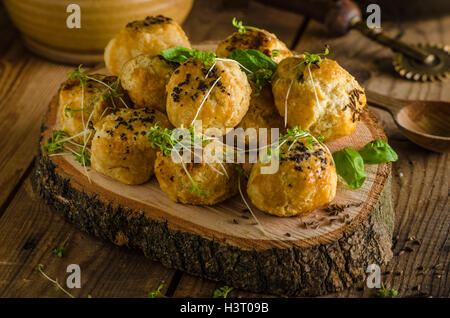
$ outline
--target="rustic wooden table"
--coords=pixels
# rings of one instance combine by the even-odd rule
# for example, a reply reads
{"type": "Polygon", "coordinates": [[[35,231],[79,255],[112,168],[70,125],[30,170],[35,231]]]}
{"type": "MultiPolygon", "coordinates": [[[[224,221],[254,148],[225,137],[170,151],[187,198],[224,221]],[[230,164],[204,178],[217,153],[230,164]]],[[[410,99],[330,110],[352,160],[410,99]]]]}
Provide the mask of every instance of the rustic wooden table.
{"type": "MultiPolygon", "coordinates": [[[[112,245],[78,231],[55,211],[50,210],[32,190],[30,181],[42,116],[59,85],[73,67],[52,63],[34,55],[25,49],[16,31],[6,17],[4,10],[0,7],[0,75],[0,192],[0,297],[67,297],[37,272],[37,265],[43,263],[46,273],[51,277],[65,282],[67,264],[79,264],[82,270],[82,288],[70,290],[77,297],[144,297],[164,282],[163,294],[175,297],[211,297],[214,290],[224,284],[191,276],[149,260],[136,251],[112,245]],[[64,256],[58,259],[51,250],[66,241],[64,256]]],[[[449,297],[450,289],[449,263],[450,257],[449,232],[450,225],[448,192],[450,155],[426,152],[403,137],[386,112],[375,110],[400,160],[393,165],[393,198],[396,214],[394,238],[394,257],[389,266],[383,270],[382,280],[387,287],[398,289],[400,297],[449,297]]],[[[450,82],[436,83],[417,83],[404,80],[395,74],[391,65],[390,50],[373,43],[353,31],[343,38],[329,38],[322,26],[301,16],[251,2],[247,6],[232,0],[226,3],[197,0],[193,10],[183,27],[193,42],[222,39],[233,31],[230,21],[234,16],[245,20],[246,24],[266,28],[275,33],[294,50],[314,52],[322,50],[325,43],[331,45],[331,56],[358,78],[365,88],[395,97],[410,99],[450,100],[450,82]]],[[[385,24],[391,33],[411,42],[433,42],[450,43],[450,14],[411,22],[385,24]]],[[[376,292],[361,281],[359,285],[330,297],[373,297],[376,292]]],[[[232,290],[230,297],[267,296],[232,290]]]]}

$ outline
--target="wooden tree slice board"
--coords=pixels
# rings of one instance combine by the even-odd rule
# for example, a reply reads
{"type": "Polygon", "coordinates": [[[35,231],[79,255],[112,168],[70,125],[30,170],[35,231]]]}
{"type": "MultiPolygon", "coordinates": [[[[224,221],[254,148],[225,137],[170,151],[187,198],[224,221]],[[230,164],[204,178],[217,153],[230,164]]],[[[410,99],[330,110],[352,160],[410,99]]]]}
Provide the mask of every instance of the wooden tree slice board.
{"type": "MultiPolygon", "coordinates": [[[[49,156],[39,150],[34,177],[35,188],[49,204],[83,230],[119,245],[141,249],[145,255],[166,265],[193,274],[224,282],[229,285],[254,292],[284,295],[318,295],[338,291],[364,279],[367,265],[374,263],[380,265],[387,263],[392,257],[391,247],[394,213],[391,203],[389,177],[391,168],[390,164],[366,165],[367,180],[359,190],[352,190],[344,183],[339,181],[336,197],[332,203],[346,205],[345,209],[336,216],[330,216],[323,207],[302,218],[295,217],[283,218],[268,215],[254,208],[257,217],[270,236],[265,235],[256,224],[238,195],[216,206],[194,206],[175,203],[160,189],[155,178],[145,185],[132,186],[119,183],[88,168],[89,182],[81,165],[70,156],[49,156]]],[[[366,109],[355,133],[328,144],[331,152],[347,147],[358,149],[373,139],[386,139],[384,132],[376,123],[376,119],[366,109]]],[[[57,118],[57,96],[50,105],[41,133],[41,145],[59,125],[57,118]]]]}

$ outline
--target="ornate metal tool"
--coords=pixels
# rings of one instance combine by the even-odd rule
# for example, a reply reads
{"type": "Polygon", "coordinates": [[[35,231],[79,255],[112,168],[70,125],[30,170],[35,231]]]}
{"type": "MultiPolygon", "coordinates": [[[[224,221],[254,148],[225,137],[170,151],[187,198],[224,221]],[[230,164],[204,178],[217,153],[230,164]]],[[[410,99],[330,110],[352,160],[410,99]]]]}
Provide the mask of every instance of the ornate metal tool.
{"type": "Polygon", "coordinates": [[[357,30],[367,37],[383,45],[391,48],[395,53],[393,60],[394,69],[403,77],[410,80],[421,81],[431,81],[442,80],[450,76],[450,48],[448,45],[434,44],[408,44],[397,39],[392,38],[378,28],[369,28],[363,20],[358,6],[352,0],[304,0],[300,1],[284,0],[258,0],[261,2],[272,5],[299,12],[324,24],[333,35],[343,35],[352,29],[357,30]]]}
{"type": "Polygon", "coordinates": [[[397,39],[392,38],[379,29],[375,28],[369,28],[359,17],[355,17],[351,22],[351,28],[356,29],[369,38],[381,44],[389,47],[396,53],[393,59],[394,68],[401,76],[411,80],[420,81],[429,81],[442,80],[450,76],[450,47],[439,44],[418,44],[414,45],[405,43],[397,39]]]}

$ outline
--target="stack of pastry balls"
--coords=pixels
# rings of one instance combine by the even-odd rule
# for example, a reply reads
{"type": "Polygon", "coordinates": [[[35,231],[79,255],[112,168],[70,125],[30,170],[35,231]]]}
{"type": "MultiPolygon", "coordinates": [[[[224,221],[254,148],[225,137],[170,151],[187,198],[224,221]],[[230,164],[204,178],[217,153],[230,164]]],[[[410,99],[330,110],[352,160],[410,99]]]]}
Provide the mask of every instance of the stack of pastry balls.
{"type": "MultiPolygon", "coordinates": [[[[216,136],[224,135],[227,128],[279,128],[281,132],[286,128],[299,126],[310,131],[314,136],[323,135],[326,142],[350,134],[355,130],[361,111],[366,102],[364,91],[353,77],[333,60],[326,58],[318,65],[306,70],[303,56],[294,55],[274,34],[264,30],[248,30],[243,33],[235,32],[217,45],[216,53],[217,57],[226,57],[235,49],[257,49],[279,64],[270,84],[259,92],[236,63],[217,60],[212,70],[194,57],[181,64],[166,61],[159,53],[163,50],[177,46],[190,48],[191,44],[180,26],[170,18],[159,15],[130,23],[111,40],[105,49],[105,64],[113,76],[96,74],[90,76],[102,82],[89,79],[83,95],[80,80],[69,80],[62,85],[59,98],[61,127],[72,137],[82,133],[86,126],[94,129],[92,135],[79,135],[77,140],[88,138],[87,144],[91,146],[91,166],[96,171],[126,184],[143,184],[155,175],[162,190],[174,201],[186,204],[212,205],[234,196],[238,191],[238,171],[234,163],[185,163],[190,176],[204,192],[201,196],[191,190],[192,184],[181,163],[174,162],[171,157],[150,146],[147,135],[150,128],[157,125],[163,128],[189,127],[194,119],[202,120],[203,129],[215,128],[216,136]],[[113,83],[120,76],[118,91],[124,94],[120,99],[116,96],[104,97],[109,89],[100,82],[113,83]],[[208,93],[208,97],[199,112],[200,104],[208,93]],[[84,110],[80,111],[83,98],[84,110]]],[[[262,211],[279,216],[305,215],[332,200],[336,191],[337,175],[330,152],[321,144],[308,145],[308,140],[299,139],[282,145],[279,171],[273,174],[261,174],[261,167],[268,163],[257,162],[251,169],[246,191],[253,204],[262,211]]]]}

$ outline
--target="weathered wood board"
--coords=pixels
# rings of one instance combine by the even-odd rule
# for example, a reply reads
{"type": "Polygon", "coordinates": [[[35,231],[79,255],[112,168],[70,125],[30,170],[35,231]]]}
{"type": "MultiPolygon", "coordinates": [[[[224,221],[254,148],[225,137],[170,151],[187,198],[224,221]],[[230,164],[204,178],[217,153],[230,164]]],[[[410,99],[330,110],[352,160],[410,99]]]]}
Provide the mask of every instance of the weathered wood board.
{"type": "MultiPolygon", "coordinates": [[[[391,242],[393,227],[393,213],[388,191],[382,196],[390,171],[390,164],[366,166],[367,178],[364,186],[355,191],[339,181],[335,203],[349,206],[339,216],[330,216],[322,207],[304,218],[280,218],[268,215],[255,208],[258,219],[270,235],[266,236],[245,213],[245,206],[238,196],[212,207],[203,207],[177,204],[173,202],[162,192],[154,179],[147,184],[136,186],[124,185],[89,169],[90,183],[82,167],[71,156],[58,156],[50,157],[40,151],[34,180],[37,188],[49,204],[61,211],[73,222],[84,230],[112,241],[117,244],[142,249],[146,255],[167,265],[194,274],[226,282],[234,286],[252,291],[288,295],[314,295],[340,290],[363,278],[367,264],[374,263],[385,264],[392,257],[391,242]],[[354,250],[350,253],[343,248],[346,244],[354,250]]],[[[332,152],[348,146],[358,149],[373,139],[386,139],[385,135],[370,112],[364,112],[357,130],[354,134],[328,144],[332,152]]],[[[42,133],[42,140],[46,140],[53,129],[58,129],[57,110],[57,98],[50,105],[42,133]]]]}

